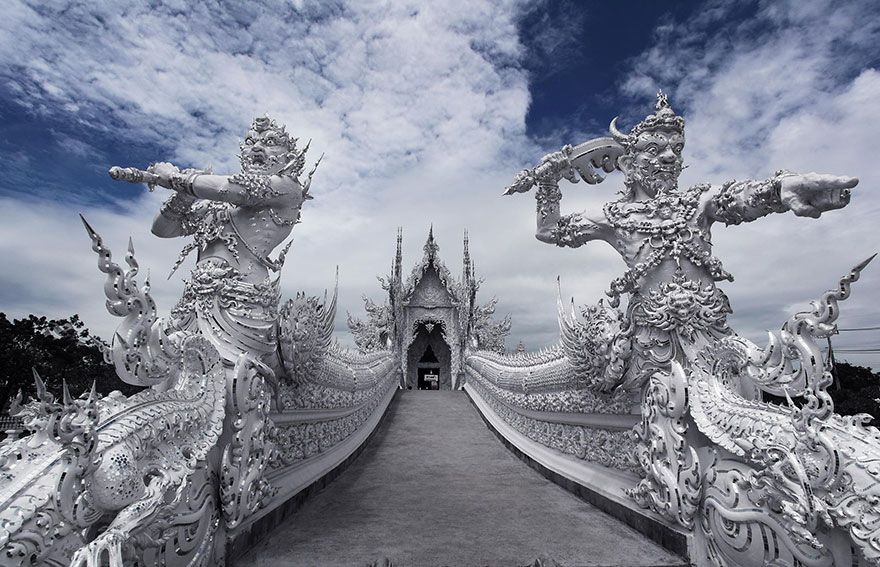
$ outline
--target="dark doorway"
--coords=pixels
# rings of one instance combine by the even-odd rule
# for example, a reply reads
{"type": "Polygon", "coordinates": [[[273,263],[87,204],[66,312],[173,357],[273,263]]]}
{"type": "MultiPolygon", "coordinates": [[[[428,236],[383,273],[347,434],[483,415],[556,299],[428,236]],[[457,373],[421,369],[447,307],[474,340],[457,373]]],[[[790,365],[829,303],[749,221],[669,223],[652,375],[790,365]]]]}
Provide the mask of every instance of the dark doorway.
{"type": "Polygon", "coordinates": [[[408,383],[418,390],[451,390],[450,371],[451,351],[445,339],[440,323],[427,322],[419,325],[413,342],[408,349],[408,383]]]}
{"type": "Polygon", "coordinates": [[[417,380],[417,386],[419,390],[439,390],[439,376],[440,364],[430,344],[428,344],[419,362],[417,380]]]}

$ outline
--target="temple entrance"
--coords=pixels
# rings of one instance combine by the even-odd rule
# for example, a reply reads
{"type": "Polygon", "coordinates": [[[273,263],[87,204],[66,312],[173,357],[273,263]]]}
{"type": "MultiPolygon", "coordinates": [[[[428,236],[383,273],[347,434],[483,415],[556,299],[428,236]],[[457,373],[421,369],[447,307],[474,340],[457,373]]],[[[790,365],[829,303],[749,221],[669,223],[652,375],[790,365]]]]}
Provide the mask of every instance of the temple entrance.
{"type": "Polygon", "coordinates": [[[442,325],[438,323],[426,322],[418,324],[415,338],[409,348],[408,355],[409,382],[416,390],[448,390],[452,387],[450,367],[451,351],[444,337],[442,325]]]}

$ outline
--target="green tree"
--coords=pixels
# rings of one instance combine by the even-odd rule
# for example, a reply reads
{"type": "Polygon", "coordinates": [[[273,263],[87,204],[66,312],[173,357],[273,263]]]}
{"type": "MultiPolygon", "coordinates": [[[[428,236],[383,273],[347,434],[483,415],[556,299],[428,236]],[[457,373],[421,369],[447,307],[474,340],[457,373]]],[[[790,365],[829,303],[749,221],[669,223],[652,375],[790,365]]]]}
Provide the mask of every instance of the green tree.
{"type": "Polygon", "coordinates": [[[11,398],[21,389],[25,401],[34,394],[33,368],[41,376],[50,391],[60,400],[62,381],[66,380],[71,393],[75,396],[88,390],[94,380],[98,392],[105,394],[118,389],[128,396],[142,389],[119,380],[112,366],[104,361],[102,349],[106,344],[99,338],[91,335],[77,314],[66,319],[52,320],[31,315],[26,318],[10,321],[4,313],[0,313],[0,408],[6,409],[11,398]]]}

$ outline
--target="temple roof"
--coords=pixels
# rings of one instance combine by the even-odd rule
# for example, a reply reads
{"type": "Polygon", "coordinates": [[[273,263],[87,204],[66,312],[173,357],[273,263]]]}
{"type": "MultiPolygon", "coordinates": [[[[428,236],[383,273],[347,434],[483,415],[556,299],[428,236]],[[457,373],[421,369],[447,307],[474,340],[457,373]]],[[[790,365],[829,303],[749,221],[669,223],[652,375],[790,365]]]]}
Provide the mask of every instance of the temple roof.
{"type": "Polygon", "coordinates": [[[458,305],[460,301],[458,290],[458,284],[447,268],[439,257],[439,248],[434,239],[432,225],[423,248],[424,252],[422,260],[414,266],[403,288],[403,301],[407,303],[429,269],[432,265],[445,289],[449,294],[454,304],[458,305]]]}

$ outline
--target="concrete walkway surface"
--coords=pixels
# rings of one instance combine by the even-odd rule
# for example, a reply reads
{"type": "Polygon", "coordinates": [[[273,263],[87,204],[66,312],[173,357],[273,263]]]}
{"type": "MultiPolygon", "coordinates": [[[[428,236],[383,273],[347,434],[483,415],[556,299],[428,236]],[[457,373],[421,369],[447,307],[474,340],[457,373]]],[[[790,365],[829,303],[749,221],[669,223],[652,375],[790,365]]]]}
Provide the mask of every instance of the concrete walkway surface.
{"type": "Polygon", "coordinates": [[[533,564],[539,556],[548,556],[563,566],[640,566],[685,565],[685,561],[554,484],[516,458],[485,425],[463,391],[399,391],[383,423],[360,457],[334,481],[236,563],[236,567],[341,566],[365,567],[383,557],[396,566],[524,566],[533,564]]]}

